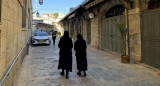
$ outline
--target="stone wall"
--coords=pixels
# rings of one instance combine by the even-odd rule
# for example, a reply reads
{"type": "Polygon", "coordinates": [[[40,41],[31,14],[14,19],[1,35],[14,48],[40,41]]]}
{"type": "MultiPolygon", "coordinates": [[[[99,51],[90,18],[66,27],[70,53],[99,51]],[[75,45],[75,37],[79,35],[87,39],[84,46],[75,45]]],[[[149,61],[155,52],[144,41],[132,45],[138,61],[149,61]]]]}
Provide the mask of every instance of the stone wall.
{"type": "Polygon", "coordinates": [[[99,42],[98,39],[99,41],[98,36],[98,28],[99,30],[98,25],[98,17],[95,17],[95,18],[91,20],[91,47],[98,48],[98,44],[99,42]]]}
{"type": "Polygon", "coordinates": [[[149,0],[140,0],[142,1],[136,0],[130,0],[132,3],[132,7],[131,9],[131,4],[130,2],[126,2],[123,0],[121,0],[122,2],[125,6],[126,8],[127,6],[128,12],[128,19],[129,29],[129,33],[130,39],[129,37],[130,41],[130,56],[132,61],[140,61],[142,60],[141,51],[141,10],[144,9],[142,10],[146,9],[147,5],[146,5],[149,0]]]}
{"type": "Polygon", "coordinates": [[[83,35],[84,41],[85,39],[88,44],[87,32],[87,26],[88,28],[87,23],[88,23],[87,20],[83,19],[83,35]]]}
{"type": "Polygon", "coordinates": [[[130,44],[130,54],[132,61],[142,61],[142,58],[141,53],[142,55],[141,46],[141,40],[142,42],[141,37],[141,13],[143,13],[143,11],[147,10],[148,6],[148,1],[150,0],[140,0],[142,1],[136,0],[130,0],[132,3],[132,9],[131,7],[131,3],[129,2],[124,1],[126,0],[121,0],[122,2],[128,10],[128,18],[129,28],[130,44]]]}
{"type": "Polygon", "coordinates": [[[88,37],[87,33],[88,27],[87,17],[85,16],[88,16],[89,12],[93,12],[95,15],[96,16],[92,19],[91,20],[91,45],[92,47],[101,49],[101,31],[102,25],[101,27],[102,21],[102,20],[104,17],[106,12],[112,7],[120,4],[124,6],[126,11],[124,15],[126,16],[126,24],[129,24],[125,27],[129,29],[129,46],[126,46],[129,48],[127,52],[130,52],[130,56],[132,61],[141,61],[142,59],[141,52],[142,54],[141,45],[141,13],[146,12],[144,11],[148,10],[148,1],[151,1],[149,0],[109,0],[109,2],[104,2],[96,6],[90,8],[85,11],[84,12],[83,16],[87,19],[85,20],[84,21],[81,17],[81,20],[83,20],[83,36],[86,41],[87,41],[88,37]]]}
{"type": "MultiPolygon", "coordinates": [[[[32,10],[32,0],[27,0],[27,4],[26,11],[27,15],[26,16],[26,27],[22,28],[22,11],[23,1],[21,0],[19,0],[21,2],[18,2],[18,0],[8,0],[2,0],[2,3],[1,8],[2,6],[1,13],[0,31],[0,80],[2,79],[4,75],[8,70],[15,58],[21,49],[24,45],[26,43],[27,43],[30,36],[29,37],[28,31],[30,31],[28,28],[28,22],[31,22],[32,18],[31,16],[32,10]],[[30,10],[30,13],[27,12],[30,10]],[[29,10],[27,9],[30,8],[29,10]]],[[[20,55],[19,57],[19,61],[16,62],[16,63],[9,74],[9,75],[6,79],[4,83],[4,86],[14,86],[15,80],[16,82],[17,73],[23,59],[21,58],[26,55],[20,55]]],[[[26,52],[26,49],[22,51],[22,53],[26,52]]]]}
{"type": "Polygon", "coordinates": [[[132,59],[132,60],[141,61],[141,40],[140,25],[140,15],[139,8],[137,8],[129,10],[129,16],[128,14],[129,23],[129,27],[130,41],[130,55],[132,59]]]}

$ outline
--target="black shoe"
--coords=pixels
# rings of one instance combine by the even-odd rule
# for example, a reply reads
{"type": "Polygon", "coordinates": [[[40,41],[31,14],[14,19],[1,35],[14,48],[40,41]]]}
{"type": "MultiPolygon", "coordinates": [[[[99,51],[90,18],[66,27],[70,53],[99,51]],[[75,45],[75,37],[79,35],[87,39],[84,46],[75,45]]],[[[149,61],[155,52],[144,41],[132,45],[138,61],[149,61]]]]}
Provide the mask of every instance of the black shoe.
{"type": "Polygon", "coordinates": [[[84,76],[87,76],[86,73],[87,72],[84,72],[84,76]]]}
{"type": "Polygon", "coordinates": [[[87,76],[85,72],[84,76],[87,76]]]}
{"type": "Polygon", "coordinates": [[[81,76],[81,73],[79,72],[77,72],[77,75],[81,76]]]}
{"type": "Polygon", "coordinates": [[[60,75],[64,75],[64,72],[61,72],[60,75]]]}
{"type": "Polygon", "coordinates": [[[66,79],[70,78],[68,77],[70,76],[66,75],[66,79]]]}

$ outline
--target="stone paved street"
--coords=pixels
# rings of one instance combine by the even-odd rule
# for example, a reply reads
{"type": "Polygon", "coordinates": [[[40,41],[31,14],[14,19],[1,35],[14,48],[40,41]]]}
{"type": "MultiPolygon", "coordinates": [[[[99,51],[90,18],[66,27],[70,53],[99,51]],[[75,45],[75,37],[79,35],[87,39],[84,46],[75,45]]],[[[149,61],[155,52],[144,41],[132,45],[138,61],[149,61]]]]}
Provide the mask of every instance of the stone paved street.
{"type": "MultiPolygon", "coordinates": [[[[96,49],[90,48],[89,47],[87,51],[88,53],[88,66],[87,77],[83,77],[77,76],[76,72],[77,72],[76,68],[76,64],[75,55],[73,51],[73,72],[70,73],[69,79],[66,80],[64,76],[62,76],[59,74],[61,70],[57,70],[59,54],[59,50],[56,42],[56,46],[51,45],[49,46],[36,46],[30,47],[30,51],[29,55],[25,57],[23,64],[20,69],[18,78],[16,86],[160,86],[160,78],[157,74],[158,72],[143,66],[135,64],[125,64],[121,63],[119,57],[116,56],[96,49]]],[[[59,39],[55,40],[58,41],[58,40],[59,39]]]]}

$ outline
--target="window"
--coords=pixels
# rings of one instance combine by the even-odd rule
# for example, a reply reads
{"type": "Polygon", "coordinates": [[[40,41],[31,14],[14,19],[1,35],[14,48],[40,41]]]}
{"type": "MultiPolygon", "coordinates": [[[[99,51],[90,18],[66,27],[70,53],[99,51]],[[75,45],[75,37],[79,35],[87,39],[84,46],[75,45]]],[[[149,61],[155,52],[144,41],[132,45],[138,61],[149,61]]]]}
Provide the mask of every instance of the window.
{"type": "Polygon", "coordinates": [[[26,0],[23,0],[22,15],[22,28],[26,27],[26,0]]]}
{"type": "Polygon", "coordinates": [[[1,8],[2,4],[1,1],[3,0],[0,0],[0,23],[1,21],[1,8]]]}
{"type": "Polygon", "coordinates": [[[130,2],[130,6],[132,10],[133,9],[135,8],[134,4],[135,6],[134,2],[130,2]]]}
{"type": "Polygon", "coordinates": [[[105,15],[106,17],[107,18],[121,15],[124,15],[125,9],[122,5],[117,5],[113,7],[107,11],[105,15]]]}
{"type": "Polygon", "coordinates": [[[160,8],[160,0],[150,0],[148,3],[148,9],[153,9],[160,8]]]}

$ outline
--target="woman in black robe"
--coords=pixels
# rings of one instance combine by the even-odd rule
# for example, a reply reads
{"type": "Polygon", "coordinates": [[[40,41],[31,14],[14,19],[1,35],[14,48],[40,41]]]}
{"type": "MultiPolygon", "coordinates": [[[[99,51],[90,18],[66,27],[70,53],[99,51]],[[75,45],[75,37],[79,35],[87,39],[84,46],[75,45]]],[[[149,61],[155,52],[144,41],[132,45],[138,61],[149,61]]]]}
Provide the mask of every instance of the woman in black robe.
{"type": "Polygon", "coordinates": [[[66,70],[66,79],[70,78],[69,77],[68,75],[70,70],[71,73],[72,71],[72,50],[73,46],[71,38],[70,39],[69,34],[66,30],[64,33],[64,35],[60,40],[58,46],[60,49],[60,53],[59,51],[60,56],[59,61],[58,69],[62,69],[62,72],[59,74],[64,75],[64,70],[66,70]]]}
{"type": "Polygon", "coordinates": [[[81,75],[81,71],[85,72],[84,73],[84,76],[86,76],[87,64],[87,58],[86,54],[87,56],[86,49],[87,49],[86,42],[83,38],[81,34],[78,34],[77,36],[78,40],[76,41],[74,45],[74,49],[76,52],[76,57],[77,65],[77,69],[80,71],[76,74],[81,75]]]}

